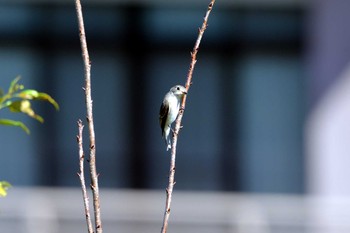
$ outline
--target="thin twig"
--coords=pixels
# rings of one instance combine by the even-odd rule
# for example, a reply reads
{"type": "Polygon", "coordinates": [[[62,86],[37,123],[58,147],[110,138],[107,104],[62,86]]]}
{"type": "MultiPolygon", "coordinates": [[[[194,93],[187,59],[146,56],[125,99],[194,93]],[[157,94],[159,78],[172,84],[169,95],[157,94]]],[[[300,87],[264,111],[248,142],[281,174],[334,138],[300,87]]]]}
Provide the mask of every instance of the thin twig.
{"type": "MultiPolygon", "coordinates": [[[[186,103],[186,99],[187,95],[185,95],[182,102],[180,111],[176,121],[174,133],[171,150],[171,157],[169,175],[169,181],[168,186],[166,190],[166,203],[162,229],[161,232],[166,233],[167,231],[170,214],[170,210],[173,190],[175,183],[174,179],[175,175],[175,168],[176,152],[177,140],[179,132],[181,127],[181,123],[186,103]]],[[[191,61],[187,77],[186,85],[185,86],[188,94],[190,86],[192,82],[192,77],[194,69],[196,62],[196,58],[200,43],[205,30],[206,30],[207,26],[208,19],[214,4],[216,0],[211,0],[208,6],[201,28],[199,29],[199,33],[195,44],[193,49],[191,53],[191,61]]]]}
{"type": "Polygon", "coordinates": [[[93,233],[93,228],[90,214],[89,205],[89,201],[87,192],[86,188],[84,172],[84,160],[83,141],[82,133],[83,131],[83,127],[84,127],[81,120],[78,120],[78,128],[79,132],[77,136],[77,139],[79,151],[79,170],[78,175],[80,179],[82,190],[83,200],[84,204],[86,221],[88,229],[88,233],[93,233]]]}
{"type": "Polygon", "coordinates": [[[95,221],[95,228],[97,233],[102,233],[102,227],[100,207],[98,177],[96,169],[96,158],[95,135],[93,119],[92,99],[91,94],[91,64],[89,56],[88,51],[85,33],[83,17],[81,4],[80,0],[76,0],[76,9],[79,26],[81,47],[82,51],[82,55],[84,63],[85,77],[85,94],[86,98],[87,118],[88,126],[89,130],[90,146],[90,154],[89,158],[90,162],[91,186],[92,191],[93,195],[93,202],[95,221]]]}

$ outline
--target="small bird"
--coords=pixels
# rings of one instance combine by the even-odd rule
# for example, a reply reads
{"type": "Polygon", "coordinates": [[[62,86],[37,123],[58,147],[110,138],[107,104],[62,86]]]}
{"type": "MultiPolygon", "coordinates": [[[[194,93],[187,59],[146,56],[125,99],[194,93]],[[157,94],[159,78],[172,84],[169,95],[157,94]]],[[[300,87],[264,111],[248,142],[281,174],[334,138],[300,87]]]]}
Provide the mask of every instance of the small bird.
{"type": "Polygon", "coordinates": [[[172,87],[169,92],[165,95],[164,99],[160,108],[159,118],[159,122],[162,132],[162,136],[164,139],[167,146],[167,151],[171,148],[171,144],[169,136],[171,127],[171,125],[176,119],[178,115],[183,97],[187,94],[186,88],[180,85],[175,85],[177,86],[172,87]]]}

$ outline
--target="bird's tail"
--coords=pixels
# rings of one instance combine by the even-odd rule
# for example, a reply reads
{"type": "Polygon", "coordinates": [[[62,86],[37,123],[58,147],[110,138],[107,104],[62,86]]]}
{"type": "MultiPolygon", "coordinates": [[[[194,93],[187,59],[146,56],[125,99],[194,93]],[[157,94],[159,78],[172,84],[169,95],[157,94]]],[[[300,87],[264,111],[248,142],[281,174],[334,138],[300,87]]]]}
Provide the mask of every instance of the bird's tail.
{"type": "Polygon", "coordinates": [[[169,151],[167,150],[171,149],[171,141],[169,136],[170,134],[170,127],[166,127],[163,132],[163,136],[165,143],[167,147],[166,150],[169,151]]]}
{"type": "Polygon", "coordinates": [[[163,138],[164,136],[164,140],[167,147],[166,150],[169,151],[167,150],[171,149],[171,142],[170,137],[167,137],[170,135],[164,135],[163,138]]]}
{"type": "Polygon", "coordinates": [[[167,152],[170,148],[171,150],[171,145],[170,141],[167,145],[167,150],[166,148],[167,152]]]}

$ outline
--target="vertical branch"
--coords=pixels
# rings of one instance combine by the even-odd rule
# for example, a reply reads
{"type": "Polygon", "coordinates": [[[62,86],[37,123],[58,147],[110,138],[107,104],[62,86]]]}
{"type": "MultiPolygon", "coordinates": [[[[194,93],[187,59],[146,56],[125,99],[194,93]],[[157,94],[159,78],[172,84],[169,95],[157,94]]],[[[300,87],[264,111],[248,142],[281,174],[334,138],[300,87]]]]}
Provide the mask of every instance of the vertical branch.
{"type": "Polygon", "coordinates": [[[79,120],[78,123],[78,132],[77,139],[79,151],[79,170],[78,175],[80,179],[82,190],[83,200],[84,204],[86,221],[88,229],[88,233],[93,233],[93,228],[90,214],[89,205],[89,201],[86,188],[84,172],[84,160],[83,141],[82,133],[83,131],[83,127],[84,127],[81,120],[79,120]]]}
{"type": "MultiPolygon", "coordinates": [[[[188,94],[186,95],[184,95],[180,110],[175,125],[171,150],[171,158],[169,174],[169,181],[168,186],[166,190],[166,203],[162,229],[161,232],[166,233],[167,231],[169,218],[170,216],[170,211],[172,196],[173,189],[175,184],[175,168],[176,152],[177,140],[179,132],[181,127],[181,123],[186,103],[186,98],[188,94]]],[[[192,77],[195,65],[197,61],[196,58],[199,48],[200,43],[207,26],[208,19],[214,4],[216,0],[211,0],[208,6],[207,11],[204,18],[203,23],[199,31],[197,39],[193,49],[191,53],[191,61],[187,77],[186,85],[185,86],[188,93],[190,86],[192,82],[192,77]]]]}
{"type": "Polygon", "coordinates": [[[95,228],[97,233],[102,233],[102,226],[100,209],[99,190],[98,181],[98,177],[96,169],[96,160],[95,135],[93,119],[92,99],[91,94],[91,64],[89,56],[88,51],[85,33],[83,17],[81,4],[80,0],[76,0],[76,9],[79,27],[81,47],[82,51],[82,57],[84,62],[85,80],[85,94],[86,98],[87,118],[88,126],[89,130],[90,146],[90,158],[89,156],[90,164],[91,186],[93,197],[93,202],[95,221],[95,228]]]}

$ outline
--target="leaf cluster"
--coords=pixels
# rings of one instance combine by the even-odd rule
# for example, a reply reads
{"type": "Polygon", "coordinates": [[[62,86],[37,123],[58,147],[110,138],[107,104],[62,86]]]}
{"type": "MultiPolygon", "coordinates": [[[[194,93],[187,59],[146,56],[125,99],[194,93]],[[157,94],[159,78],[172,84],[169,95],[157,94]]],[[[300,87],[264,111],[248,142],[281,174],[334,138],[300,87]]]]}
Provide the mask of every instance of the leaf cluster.
{"type": "MultiPolygon", "coordinates": [[[[14,113],[23,113],[27,115],[32,118],[33,118],[42,123],[45,121],[40,115],[36,114],[31,105],[31,101],[39,100],[48,102],[54,106],[56,110],[59,110],[59,106],[57,102],[49,95],[47,93],[39,92],[33,89],[25,89],[23,85],[18,83],[21,77],[16,77],[11,83],[8,89],[7,93],[0,89],[0,110],[7,108],[14,113]]],[[[4,119],[0,118],[0,125],[15,126],[22,128],[28,135],[30,132],[27,126],[23,122],[9,119],[4,119]]]]}
{"type": "Polygon", "coordinates": [[[5,181],[0,181],[0,197],[5,197],[7,194],[7,189],[11,187],[11,184],[5,181]]]}

